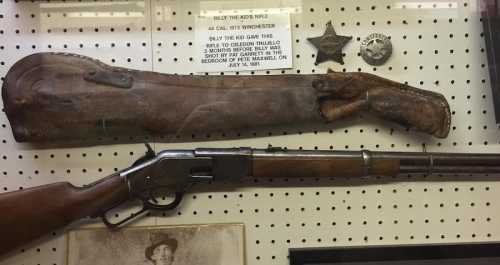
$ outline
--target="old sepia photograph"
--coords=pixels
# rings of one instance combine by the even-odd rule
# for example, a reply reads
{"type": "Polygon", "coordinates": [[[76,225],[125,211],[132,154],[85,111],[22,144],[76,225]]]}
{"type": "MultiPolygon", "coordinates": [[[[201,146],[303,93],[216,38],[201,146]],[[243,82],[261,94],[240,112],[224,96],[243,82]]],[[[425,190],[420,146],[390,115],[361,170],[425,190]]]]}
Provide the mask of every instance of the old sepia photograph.
{"type": "Polygon", "coordinates": [[[243,265],[245,261],[244,246],[244,224],[210,224],[208,225],[194,225],[130,228],[113,231],[105,228],[83,229],[73,231],[69,234],[68,257],[68,265],[204,265],[208,264],[227,265],[243,265]]]}

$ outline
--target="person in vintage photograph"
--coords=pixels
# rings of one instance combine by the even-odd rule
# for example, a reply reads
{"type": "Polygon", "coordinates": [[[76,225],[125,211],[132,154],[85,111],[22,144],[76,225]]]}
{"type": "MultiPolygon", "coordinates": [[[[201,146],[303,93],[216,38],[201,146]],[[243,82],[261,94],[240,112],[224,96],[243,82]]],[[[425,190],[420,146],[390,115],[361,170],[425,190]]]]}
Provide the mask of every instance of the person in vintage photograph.
{"type": "Polygon", "coordinates": [[[113,231],[104,228],[75,230],[70,233],[68,247],[68,265],[208,265],[243,265],[245,260],[244,237],[244,224],[207,224],[205,225],[177,225],[157,227],[139,227],[127,228],[117,231],[113,231]]]}
{"type": "Polygon", "coordinates": [[[174,238],[172,238],[165,234],[161,233],[162,234],[151,234],[152,244],[145,249],[145,255],[148,261],[155,265],[172,265],[174,261],[174,257],[178,246],[178,241],[174,238]]]}

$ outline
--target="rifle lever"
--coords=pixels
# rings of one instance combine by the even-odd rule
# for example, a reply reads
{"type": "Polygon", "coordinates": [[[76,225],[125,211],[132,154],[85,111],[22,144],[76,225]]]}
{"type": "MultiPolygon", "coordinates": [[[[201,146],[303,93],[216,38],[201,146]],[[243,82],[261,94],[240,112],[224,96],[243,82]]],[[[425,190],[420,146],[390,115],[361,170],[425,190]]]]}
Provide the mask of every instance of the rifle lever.
{"type": "Polygon", "coordinates": [[[119,229],[122,225],[143,214],[152,210],[159,211],[168,211],[174,209],[179,205],[182,200],[184,193],[182,192],[175,192],[174,200],[169,203],[164,205],[156,204],[156,199],[154,197],[150,192],[150,198],[137,197],[142,201],[142,208],[138,211],[131,214],[127,217],[117,222],[113,223],[106,217],[106,213],[115,208],[121,204],[118,204],[108,209],[100,216],[103,222],[108,228],[113,229],[119,229]],[[153,200],[155,203],[151,203],[150,200],[153,200]]]}
{"type": "MultiPolygon", "coordinates": [[[[102,220],[105,225],[109,228],[114,230],[118,229],[124,224],[141,215],[148,211],[143,205],[143,208],[140,210],[136,212],[131,214],[127,217],[115,223],[112,223],[106,216],[107,211],[102,214],[101,217],[102,220]]],[[[108,210],[108,211],[114,208],[116,207],[114,207],[109,209],[108,210]]]]}

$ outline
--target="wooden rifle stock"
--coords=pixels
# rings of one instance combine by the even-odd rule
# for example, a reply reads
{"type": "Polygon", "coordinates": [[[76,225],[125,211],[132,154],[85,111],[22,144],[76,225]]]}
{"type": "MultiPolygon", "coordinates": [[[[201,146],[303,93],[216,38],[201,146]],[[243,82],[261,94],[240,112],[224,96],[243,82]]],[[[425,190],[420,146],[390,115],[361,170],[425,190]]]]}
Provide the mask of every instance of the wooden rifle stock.
{"type": "Polygon", "coordinates": [[[116,174],[85,187],[76,187],[67,182],[61,182],[15,191],[0,194],[0,212],[2,216],[0,220],[0,256],[16,248],[28,243],[54,231],[62,228],[77,220],[90,216],[95,217],[100,215],[109,208],[116,204],[128,199],[128,187],[122,178],[116,174]]]}

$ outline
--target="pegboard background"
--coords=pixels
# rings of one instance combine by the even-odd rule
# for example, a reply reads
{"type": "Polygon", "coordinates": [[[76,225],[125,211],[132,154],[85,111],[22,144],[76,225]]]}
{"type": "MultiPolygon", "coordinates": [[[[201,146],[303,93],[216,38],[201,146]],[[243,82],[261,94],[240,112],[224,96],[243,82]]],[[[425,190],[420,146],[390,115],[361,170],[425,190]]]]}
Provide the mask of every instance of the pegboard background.
{"type": "MultiPolygon", "coordinates": [[[[169,73],[190,74],[194,68],[194,51],[195,17],[203,10],[250,8],[262,9],[285,8],[291,9],[291,19],[294,57],[293,69],[247,72],[237,74],[325,73],[328,68],[338,71],[362,71],[374,73],[397,81],[444,94],[450,104],[452,112],[452,129],[447,139],[437,139],[403,129],[387,122],[369,118],[356,118],[319,128],[316,132],[274,131],[248,138],[254,132],[240,132],[241,138],[212,142],[209,136],[195,136],[198,142],[154,143],[154,149],[177,148],[249,146],[262,149],[269,145],[305,149],[361,149],[401,151],[421,151],[424,144],[427,151],[472,152],[500,152],[499,127],[495,124],[482,29],[476,0],[446,1],[332,0],[238,1],[151,0],[109,1],[26,1],[0,0],[0,76],[5,76],[10,66],[25,55],[45,51],[71,52],[93,57],[111,65],[169,73]],[[315,66],[315,51],[305,38],[321,35],[330,19],[338,34],[355,37],[344,49],[346,65],[327,63],[315,66]],[[385,65],[375,68],[365,64],[358,54],[361,40],[374,32],[391,36],[395,53],[385,65]]],[[[474,178],[409,176],[363,180],[345,179],[311,180],[289,180],[285,177],[272,182],[235,186],[198,186],[189,194],[177,212],[149,216],[133,225],[155,225],[240,222],[246,225],[247,264],[288,264],[287,248],[298,247],[491,241],[500,240],[500,213],[496,197],[500,184],[491,177],[474,178]]],[[[5,192],[58,181],[69,181],[77,185],[86,184],[127,166],[144,153],[144,147],[138,144],[56,149],[38,149],[14,141],[8,121],[3,111],[0,115],[0,191],[5,192]]],[[[58,232],[41,241],[0,259],[0,264],[66,264],[66,243],[64,233],[58,232]]],[[[89,226],[101,226],[98,221],[89,226]]]]}

